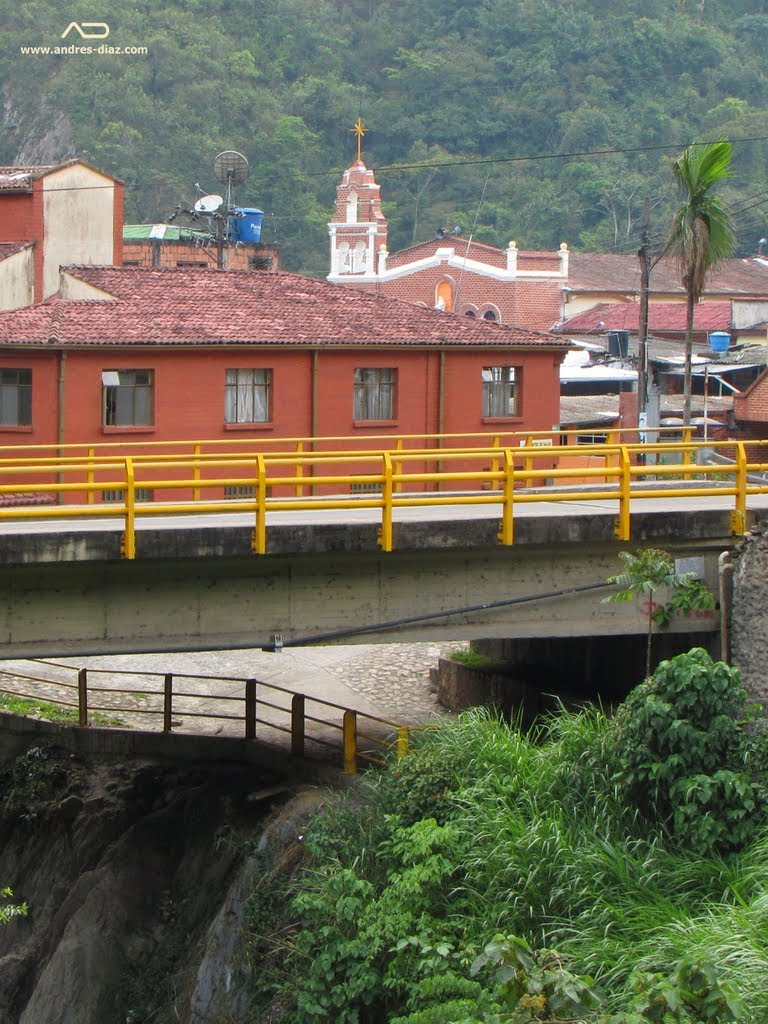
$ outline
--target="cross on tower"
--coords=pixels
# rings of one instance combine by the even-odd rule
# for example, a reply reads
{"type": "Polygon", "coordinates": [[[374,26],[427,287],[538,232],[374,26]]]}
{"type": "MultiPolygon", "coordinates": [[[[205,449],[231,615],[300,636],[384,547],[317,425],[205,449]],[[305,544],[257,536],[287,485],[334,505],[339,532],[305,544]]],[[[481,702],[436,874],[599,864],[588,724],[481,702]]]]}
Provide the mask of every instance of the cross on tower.
{"type": "Polygon", "coordinates": [[[357,160],[361,162],[361,151],[362,139],[368,130],[364,125],[361,118],[359,116],[354,127],[349,131],[357,136],[357,160]]]}

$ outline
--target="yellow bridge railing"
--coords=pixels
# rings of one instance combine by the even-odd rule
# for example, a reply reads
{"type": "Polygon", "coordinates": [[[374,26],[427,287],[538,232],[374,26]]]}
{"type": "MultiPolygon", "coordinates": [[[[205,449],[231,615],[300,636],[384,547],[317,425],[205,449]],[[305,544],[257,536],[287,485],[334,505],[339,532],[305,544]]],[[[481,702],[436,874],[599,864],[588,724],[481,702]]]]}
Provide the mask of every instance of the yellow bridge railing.
{"type": "Polygon", "coordinates": [[[61,521],[91,517],[119,517],[123,523],[123,556],[135,558],[137,521],[146,516],[212,515],[239,512],[252,516],[252,550],[258,554],[266,553],[268,513],[310,510],[374,509],[379,511],[379,544],[387,552],[394,546],[394,514],[397,509],[433,506],[494,505],[500,508],[499,542],[513,544],[516,507],[537,502],[610,501],[616,503],[616,538],[629,541],[632,504],[641,498],[718,495],[732,498],[731,528],[734,535],[745,531],[748,496],[768,493],[768,441],[734,442],[660,441],[643,445],[617,439],[599,445],[562,444],[553,435],[444,435],[438,445],[424,446],[422,438],[398,438],[392,446],[380,444],[392,438],[365,438],[368,447],[353,447],[350,438],[275,440],[273,447],[252,441],[226,446],[224,442],[169,443],[132,446],[120,452],[108,445],[90,448],[72,446],[53,455],[35,447],[0,448],[0,521],[46,518],[61,521]],[[728,457],[726,462],[707,461],[703,456],[714,452],[728,457]]]}
{"type": "Polygon", "coordinates": [[[390,752],[403,757],[409,748],[411,729],[397,723],[253,678],[215,676],[108,669],[79,668],[55,662],[40,662],[52,675],[3,669],[0,690],[30,701],[51,704],[75,712],[78,726],[102,725],[131,728],[135,722],[146,720],[164,733],[185,732],[216,734],[225,726],[228,735],[274,742],[284,735],[293,755],[340,759],[344,772],[355,774],[361,765],[381,765],[390,752]]]}

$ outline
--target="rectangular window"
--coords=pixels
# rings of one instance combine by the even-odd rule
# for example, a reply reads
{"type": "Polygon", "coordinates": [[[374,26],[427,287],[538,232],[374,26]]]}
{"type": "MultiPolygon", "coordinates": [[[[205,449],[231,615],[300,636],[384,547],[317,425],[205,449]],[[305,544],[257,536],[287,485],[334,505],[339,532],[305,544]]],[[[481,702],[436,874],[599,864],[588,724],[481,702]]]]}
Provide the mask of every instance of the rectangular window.
{"type": "Polygon", "coordinates": [[[591,433],[580,433],[576,435],[576,445],[591,445],[593,444],[602,445],[607,443],[607,434],[591,433]]]}
{"type": "Polygon", "coordinates": [[[153,422],[153,370],[109,370],[102,372],[103,398],[103,422],[105,426],[151,426],[153,422]]]}
{"type": "Polygon", "coordinates": [[[482,368],[482,416],[490,418],[500,418],[511,417],[519,415],[519,392],[516,368],[511,366],[496,366],[482,368]]]}
{"type": "MultiPolygon", "coordinates": [[[[102,490],[102,501],[109,503],[121,503],[125,501],[125,491],[121,489],[102,490]]],[[[136,487],[134,491],[136,501],[141,502],[149,502],[154,500],[154,494],[152,489],[146,488],[136,487]]]]}
{"type": "Polygon", "coordinates": [[[225,499],[253,499],[256,495],[256,490],[255,486],[245,485],[228,485],[224,487],[224,495],[225,499]]]}
{"type": "Polygon", "coordinates": [[[31,408],[32,386],[32,371],[28,369],[2,369],[0,373],[0,425],[9,426],[31,426],[32,420],[31,408]]]}
{"type": "Polygon", "coordinates": [[[271,421],[272,373],[271,369],[226,369],[225,374],[225,423],[259,423],[271,421]]]}
{"type": "Polygon", "coordinates": [[[391,420],[395,418],[396,412],[395,392],[396,386],[396,368],[359,368],[354,370],[354,417],[355,421],[372,420],[391,420]]]}

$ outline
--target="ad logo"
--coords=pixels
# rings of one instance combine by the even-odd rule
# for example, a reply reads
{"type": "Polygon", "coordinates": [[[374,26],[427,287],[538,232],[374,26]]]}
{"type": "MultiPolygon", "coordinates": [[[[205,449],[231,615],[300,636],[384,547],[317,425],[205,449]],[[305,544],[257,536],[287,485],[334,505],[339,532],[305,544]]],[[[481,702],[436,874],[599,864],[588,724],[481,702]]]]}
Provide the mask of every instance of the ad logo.
{"type": "Polygon", "coordinates": [[[74,28],[83,39],[103,39],[109,36],[110,30],[107,23],[97,22],[84,22],[80,24],[76,22],[71,22],[62,34],[61,38],[65,38],[74,28]],[[85,31],[85,29],[96,29],[100,31],[85,31]]]}

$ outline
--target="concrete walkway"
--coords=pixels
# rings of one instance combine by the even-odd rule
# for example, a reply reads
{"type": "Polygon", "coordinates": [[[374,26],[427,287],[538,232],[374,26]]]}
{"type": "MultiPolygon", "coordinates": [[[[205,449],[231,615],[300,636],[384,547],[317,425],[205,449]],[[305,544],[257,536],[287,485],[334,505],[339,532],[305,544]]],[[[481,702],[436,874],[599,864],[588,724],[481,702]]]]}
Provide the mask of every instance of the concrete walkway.
{"type": "MultiPolygon", "coordinates": [[[[174,674],[174,689],[202,695],[215,693],[219,699],[183,698],[174,701],[174,731],[243,736],[243,723],[195,717],[190,712],[231,712],[242,716],[243,683],[229,681],[249,678],[283,688],[287,693],[257,687],[259,718],[286,727],[292,693],[298,693],[405,726],[424,725],[444,714],[429,686],[429,670],[450,651],[467,648],[466,642],[448,643],[353,645],[285,649],[277,654],[253,650],[87,657],[46,661],[5,661],[0,665],[0,690],[33,693],[41,699],[76,699],[76,692],[63,690],[57,682],[63,678],[74,684],[77,668],[89,669],[89,685],[130,692],[128,697],[111,691],[97,696],[106,707],[162,707],[161,701],[130,694],[145,687],[154,690],[163,687],[161,678],[141,679],[141,673],[174,674]],[[49,682],[22,681],[25,674],[49,682]],[[194,675],[212,679],[195,680],[194,675]]],[[[140,728],[161,729],[161,716],[116,712],[125,723],[140,728]]],[[[288,744],[286,733],[256,725],[257,731],[273,742],[288,744]]],[[[361,722],[361,728],[371,734],[391,735],[392,730],[361,722]]],[[[340,733],[319,728],[319,733],[340,747],[340,733]]],[[[308,713],[319,714],[317,706],[308,705],[308,713]]]]}

